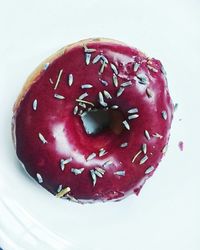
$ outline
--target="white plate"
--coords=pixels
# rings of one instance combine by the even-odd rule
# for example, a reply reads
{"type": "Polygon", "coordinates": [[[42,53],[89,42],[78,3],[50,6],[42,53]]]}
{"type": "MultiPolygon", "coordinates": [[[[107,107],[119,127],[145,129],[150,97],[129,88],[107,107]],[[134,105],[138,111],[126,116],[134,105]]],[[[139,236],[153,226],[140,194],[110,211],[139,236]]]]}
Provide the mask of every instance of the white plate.
{"type": "Polygon", "coordinates": [[[200,105],[199,58],[200,47],[199,16],[198,12],[200,5],[198,1],[158,1],[130,1],[98,0],[82,1],[53,0],[15,1],[8,0],[1,3],[0,18],[1,45],[0,50],[0,157],[0,245],[6,250],[51,250],[55,249],[92,250],[119,250],[123,249],[130,250],[170,250],[200,250],[200,219],[199,215],[200,207],[199,197],[200,185],[200,167],[198,158],[199,152],[199,109],[200,105]],[[166,156],[153,177],[145,185],[139,197],[132,196],[122,202],[90,205],[79,205],[57,199],[48,193],[28,177],[17,161],[12,143],[10,126],[12,114],[12,106],[27,76],[41,60],[66,44],[91,36],[95,37],[100,36],[115,38],[137,47],[162,61],[168,73],[170,91],[175,102],[180,104],[174,120],[169,149],[166,156]],[[180,140],[184,140],[184,152],[180,151],[177,144],[180,140]]]}

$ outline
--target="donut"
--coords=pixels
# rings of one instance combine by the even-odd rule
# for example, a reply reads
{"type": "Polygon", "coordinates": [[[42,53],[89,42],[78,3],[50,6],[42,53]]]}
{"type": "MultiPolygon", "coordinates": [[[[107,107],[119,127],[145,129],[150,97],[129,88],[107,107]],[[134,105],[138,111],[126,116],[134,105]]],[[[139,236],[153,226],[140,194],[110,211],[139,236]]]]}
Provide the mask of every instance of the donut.
{"type": "Polygon", "coordinates": [[[116,40],[101,38],[83,40],[67,46],[60,50],[40,64],[28,78],[14,105],[12,124],[12,133],[17,156],[27,172],[33,178],[43,187],[57,197],[80,203],[92,203],[98,201],[119,201],[131,194],[138,195],[146,180],[152,176],[163,156],[166,152],[170,134],[171,123],[173,118],[174,106],[169,93],[166,73],[160,61],[149,57],[137,49],[116,40]]]}

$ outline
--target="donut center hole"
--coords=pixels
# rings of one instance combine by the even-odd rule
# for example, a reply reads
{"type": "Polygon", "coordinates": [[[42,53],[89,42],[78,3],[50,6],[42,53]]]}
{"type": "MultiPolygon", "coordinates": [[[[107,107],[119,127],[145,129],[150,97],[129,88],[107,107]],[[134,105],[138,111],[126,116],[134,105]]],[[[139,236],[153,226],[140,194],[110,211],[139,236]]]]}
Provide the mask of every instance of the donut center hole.
{"type": "Polygon", "coordinates": [[[123,120],[123,115],[120,111],[116,110],[106,110],[100,109],[98,110],[93,110],[89,111],[82,116],[81,117],[83,124],[85,130],[88,135],[94,135],[99,134],[107,130],[109,130],[118,135],[119,134],[122,132],[123,128],[122,123],[124,119],[123,120]]]}

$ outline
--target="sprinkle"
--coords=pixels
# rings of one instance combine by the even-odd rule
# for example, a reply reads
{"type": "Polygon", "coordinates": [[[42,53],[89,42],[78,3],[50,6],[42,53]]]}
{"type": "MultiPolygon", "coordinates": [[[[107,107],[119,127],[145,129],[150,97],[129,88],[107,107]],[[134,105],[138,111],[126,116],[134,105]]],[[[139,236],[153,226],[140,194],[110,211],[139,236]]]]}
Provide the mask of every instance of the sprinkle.
{"type": "Polygon", "coordinates": [[[99,71],[99,74],[102,74],[106,66],[106,63],[107,62],[103,61],[99,71]]]}
{"type": "Polygon", "coordinates": [[[104,90],[103,92],[105,97],[108,99],[112,99],[112,97],[108,91],[104,90]]]}
{"type": "Polygon", "coordinates": [[[142,153],[141,149],[139,152],[138,151],[134,157],[133,156],[132,163],[134,163],[134,162],[138,156],[142,153]]]}
{"type": "Polygon", "coordinates": [[[148,79],[146,75],[142,73],[136,75],[139,80],[139,83],[142,84],[146,85],[148,83],[148,79]]]}
{"type": "Polygon", "coordinates": [[[139,63],[135,62],[133,66],[134,73],[135,71],[136,73],[140,65],[139,63]]]}
{"type": "Polygon", "coordinates": [[[146,88],[146,93],[149,98],[153,97],[153,92],[150,88],[146,88]]]}
{"type": "Polygon", "coordinates": [[[84,168],[76,169],[78,168],[71,168],[71,172],[75,174],[76,175],[77,175],[81,174],[84,170],[84,168]]]}
{"type": "Polygon", "coordinates": [[[85,103],[91,105],[92,106],[96,106],[91,102],[80,99],[76,99],[77,102],[85,103]]]}
{"type": "Polygon", "coordinates": [[[106,61],[104,62],[108,64],[108,59],[103,55],[101,55],[101,59],[104,61],[106,61]]]}
{"type": "Polygon", "coordinates": [[[93,87],[93,85],[89,84],[85,84],[81,85],[81,88],[84,89],[88,89],[93,87]]]}
{"type": "Polygon", "coordinates": [[[130,130],[130,126],[126,120],[123,121],[124,127],[128,130],[130,130]]]}
{"type": "Polygon", "coordinates": [[[97,171],[103,175],[104,175],[105,171],[105,170],[99,167],[95,167],[96,172],[97,171]]]}
{"type": "Polygon", "coordinates": [[[117,97],[121,96],[125,89],[121,87],[120,87],[117,92],[117,97]]]}
{"type": "Polygon", "coordinates": [[[125,176],[125,171],[118,171],[113,173],[115,174],[113,175],[124,176],[125,176]]]}
{"type": "Polygon", "coordinates": [[[97,55],[93,60],[92,63],[95,64],[100,60],[102,56],[101,55],[97,55]]]}
{"type": "Polygon", "coordinates": [[[115,87],[118,87],[118,80],[116,75],[114,73],[113,76],[113,83],[115,87]]]}
{"type": "Polygon", "coordinates": [[[62,171],[64,171],[65,167],[65,165],[71,162],[72,160],[71,156],[70,158],[66,159],[61,159],[60,162],[60,166],[62,171]]]}
{"type": "Polygon", "coordinates": [[[99,95],[99,103],[104,107],[108,106],[107,105],[107,104],[104,100],[104,99],[103,95],[100,91],[98,95],[99,95]]]}
{"type": "Polygon", "coordinates": [[[41,175],[38,173],[37,172],[36,176],[39,183],[43,183],[43,179],[41,175]]]}
{"type": "Polygon", "coordinates": [[[114,163],[110,160],[109,160],[105,162],[104,161],[103,167],[106,167],[114,163]]]}
{"type": "Polygon", "coordinates": [[[159,71],[155,68],[149,65],[147,65],[148,69],[156,73],[159,71]]]}
{"type": "Polygon", "coordinates": [[[142,145],[142,151],[145,155],[147,152],[147,144],[145,143],[143,144],[142,145]]]}
{"type": "Polygon", "coordinates": [[[54,84],[53,80],[50,78],[49,80],[51,84],[54,84]]]}
{"type": "Polygon", "coordinates": [[[98,171],[94,170],[94,172],[96,175],[97,176],[101,178],[104,176],[98,171]]]}
{"type": "Polygon", "coordinates": [[[167,120],[167,113],[164,109],[161,114],[162,114],[162,118],[165,120],[167,120]]]}
{"type": "Polygon", "coordinates": [[[148,156],[146,155],[141,159],[139,164],[141,165],[145,163],[148,159],[148,156]]]}
{"type": "Polygon", "coordinates": [[[168,144],[166,144],[161,151],[164,155],[166,153],[168,148],[168,144]]]}
{"type": "Polygon", "coordinates": [[[75,106],[74,109],[73,113],[74,113],[75,116],[78,112],[78,106],[75,106]]]}
{"type": "Polygon", "coordinates": [[[96,49],[89,48],[88,49],[86,45],[83,45],[84,49],[84,52],[87,53],[91,53],[96,51],[96,49]]]}
{"type": "Polygon", "coordinates": [[[54,87],[54,89],[57,89],[59,83],[63,72],[63,70],[62,68],[59,72],[58,77],[56,83],[54,87]]]}
{"type": "Polygon", "coordinates": [[[90,172],[93,182],[93,186],[97,185],[96,184],[96,179],[97,181],[96,175],[94,170],[92,170],[94,169],[90,170],[90,172]]]}
{"type": "Polygon", "coordinates": [[[123,148],[127,147],[129,145],[127,144],[129,143],[125,142],[121,144],[120,147],[123,148]]]}
{"type": "Polygon", "coordinates": [[[138,108],[131,108],[133,109],[129,109],[128,112],[128,113],[132,114],[133,113],[137,113],[138,112],[138,108]]]}
{"type": "Polygon", "coordinates": [[[102,147],[99,151],[99,157],[103,156],[103,155],[107,154],[106,150],[103,148],[102,147]]]}
{"type": "Polygon", "coordinates": [[[70,87],[73,83],[73,75],[71,74],[69,74],[68,79],[68,84],[70,87]]]}
{"type": "Polygon", "coordinates": [[[65,99],[65,97],[59,94],[54,94],[54,97],[57,99],[61,100],[65,99]]]}
{"type": "Polygon", "coordinates": [[[58,194],[57,192],[56,197],[61,198],[71,191],[70,187],[69,187],[62,189],[58,194]]]}
{"type": "Polygon", "coordinates": [[[129,116],[128,117],[129,120],[138,118],[140,116],[138,114],[134,114],[129,116]]]}
{"type": "Polygon", "coordinates": [[[132,82],[130,81],[128,81],[123,83],[122,82],[121,87],[127,87],[132,85],[132,82]]]}
{"type": "Polygon", "coordinates": [[[114,74],[117,75],[118,75],[118,70],[116,66],[112,63],[110,64],[112,71],[113,69],[114,74]]]}
{"type": "Polygon", "coordinates": [[[78,99],[82,100],[83,99],[88,96],[88,93],[87,92],[83,93],[82,95],[80,95],[78,99]]]}
{"type": "Polygon", "coordinates": [[[99,80],[104,86],[108,86],[108,82],[104,80],[100,79],[99,80]]]}
{"type": "Polygon", "coordinates": [[[45,143],[46,145],[47,141],[41,133],[39,133],[38,136],[40,140],[41,140],[44,145],[45,143]]]}
{"type": "Polygon", "coordinates": [[[96,153],[91,153],[86,159],[86,161],[89,161],[95,158],[96,157],[96,153]]]}
{"type": "Polygon", "coordinates": [[[49,68],[50,63],[48,61],[46,64],[45,62],[44,69],[45,70],[47,70],[48,66],[49,68]]]}
{"type": "Polygon", "coordinates": [[[111,106],[111,109],[118,109],[120,107],[118,105],[115,105],[111,106]]]}
{"type": "Polygon", "coordinates": [[[38,102],[36,98],[33,102],[32,106],[34,111],[38,110],[37,109],[38,102]]]}
{"type": "Polygon", "coordinates": [[[61,183],[58,187],[57,192],[58,194],[62,189],[63,187],[61,183]]]}
{"type": "Polygon", "coordinates": [[[150,140],[151,139],[150,136],[149,132],[146,130],[144,130],[144,134],[147,140],[150,140]]]}
{"type": "Polygon", "coordinates": [[[162,139],[164,137],[158,133],[156,133],[152,135],[154,136],[152,137],[154,137],[162,139]]]}
{"type": "Polygon", "coordinates": [[[91,54],[87,53],[85,55],[85,61],[86,65],[89,65],[90,63],[91,58],[91,54]]]}
{"type": "Polygon", "coordinates": [[[79,102],[79,106],[80,106],[86,109],[86,104],[85,103],[79,102]]]}
{"type": "Polygon", "coordinates": [[[175,103],[174,106],[174,111],[176,111],[178,107],[178,103],[175,103]]]}
{"type": "Polygon", "coordinates": [[[65,198],[71,201],[76,203],[80,203],[83,204],[83,203],[71,195],[67,194],[66,193],[66,197],[65,198]]]}
{"type": "Polygon", "coordinates": [[[149,174],[150,173],[154,170],[154,166],[150,166],[150,167],[146,169],[145,174],[149,174]]]}

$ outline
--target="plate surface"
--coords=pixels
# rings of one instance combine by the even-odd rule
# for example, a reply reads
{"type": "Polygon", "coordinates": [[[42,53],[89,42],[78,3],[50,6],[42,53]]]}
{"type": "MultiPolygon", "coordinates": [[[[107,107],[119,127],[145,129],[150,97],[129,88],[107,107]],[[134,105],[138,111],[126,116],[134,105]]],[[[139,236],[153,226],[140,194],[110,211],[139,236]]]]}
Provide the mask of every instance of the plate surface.
{"type": "Polygon", "coordinates": [[[51,250],[55,249],[64,250],[119,250],[123,249],[130,250],[167,250],[171,249],[182,250],[200,250],[200,202],[199,198],[200,184],[200,168],[198,160],[198,148],[200,120],[199,116],[200,98],[199,68],[200,36],[199,26],[200,18],[198,11],[200,7],[199,1],[173,1],[145,0],[139,1],[127,0],[121,1],[107,0],[69,1],[65,0],[55,1],[51,0],[33,1],[18,0],[18,1],[7,0],[2,2],[0,13],[0,30],[1,34],[0,63],[1,74],[0,85],[0,154],[1,158],[0,169],[0,246],[5,250],[51,250]],[[116,38],[136,47],[162,61],[167,71],[170,91],[174,102],[178,102],[179,106],[174,119],[169,148],[166,156],[152,178],[148,180],[138,197],[132,196],[121,202],[89,205],[77,205],[54,197],[45,191],[28,176],[18,163],[12,143],[11,128],[12,106],[26,78],[37,65],[45,58],[64,45],[89,37],[100,37],[116,38]],[[179,141],[184,141],[184,149],[182,153],[178,146],[179,141]]]}

